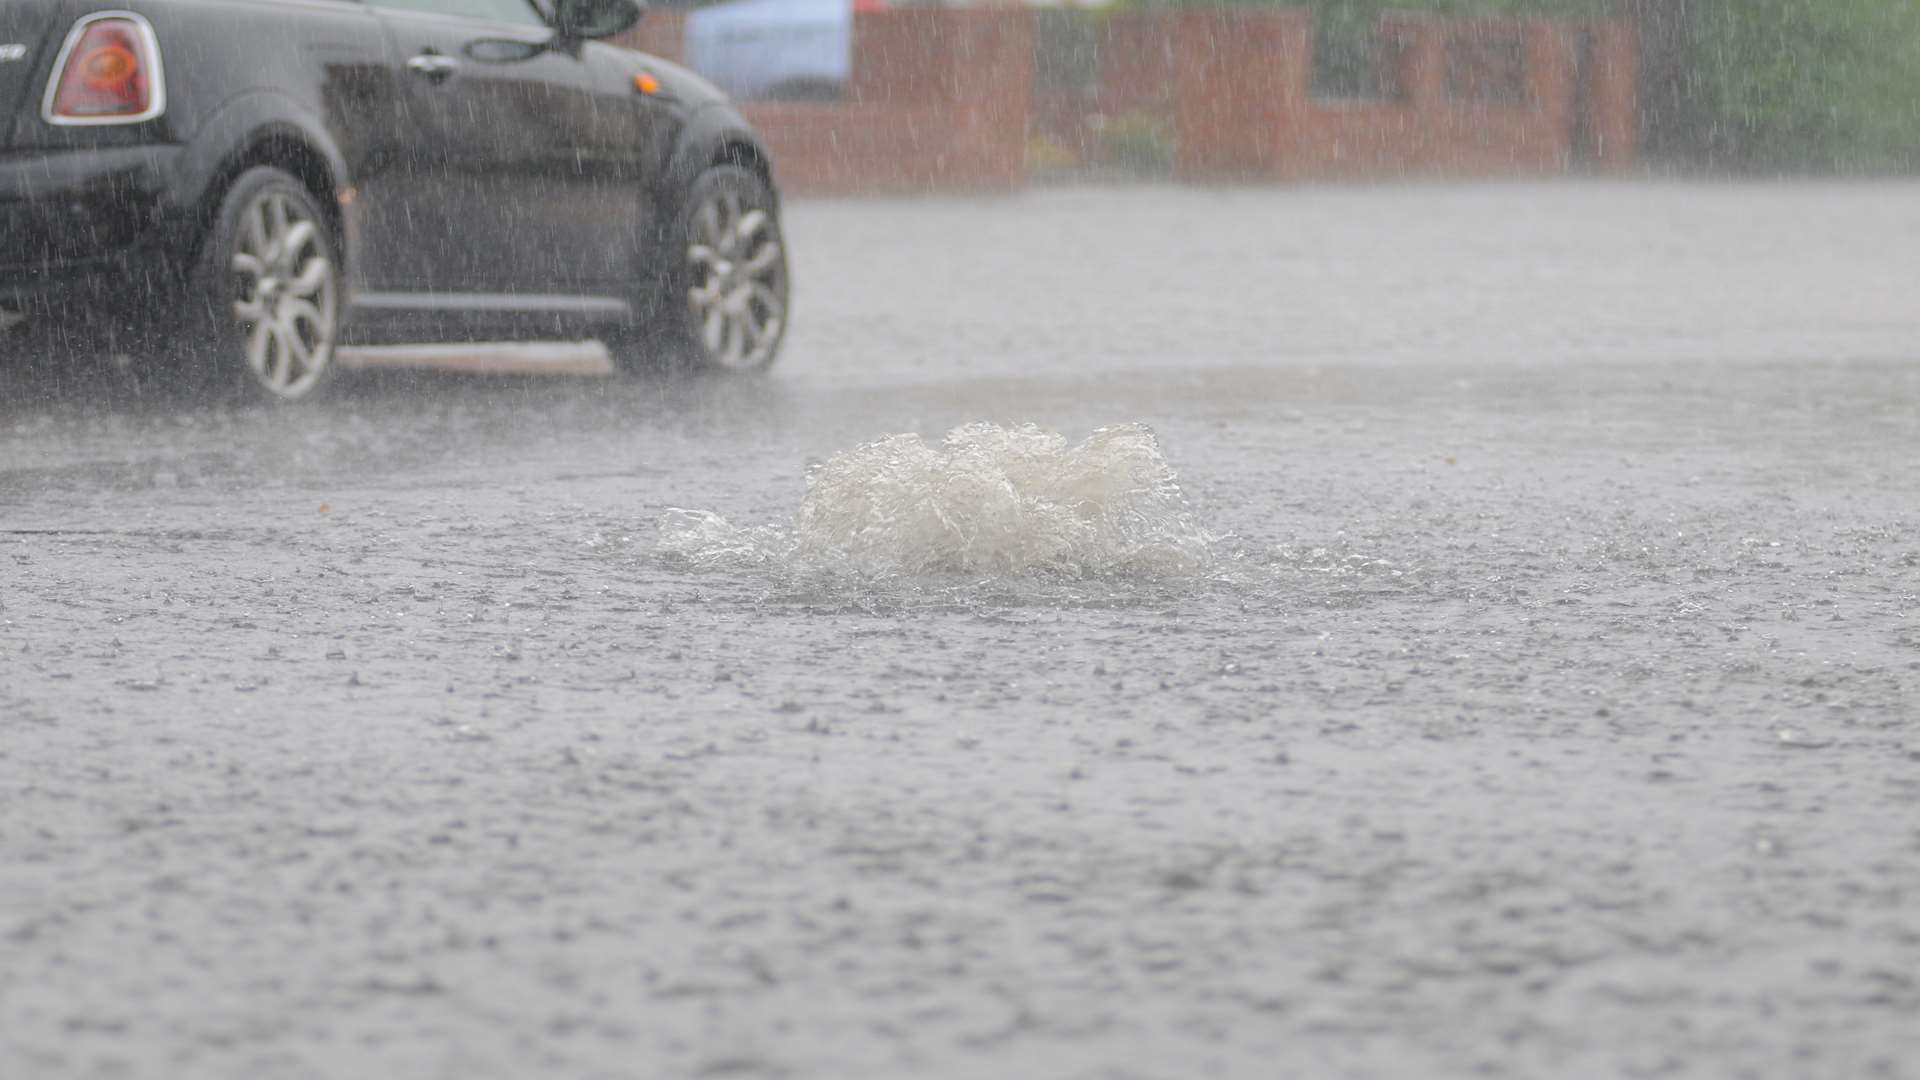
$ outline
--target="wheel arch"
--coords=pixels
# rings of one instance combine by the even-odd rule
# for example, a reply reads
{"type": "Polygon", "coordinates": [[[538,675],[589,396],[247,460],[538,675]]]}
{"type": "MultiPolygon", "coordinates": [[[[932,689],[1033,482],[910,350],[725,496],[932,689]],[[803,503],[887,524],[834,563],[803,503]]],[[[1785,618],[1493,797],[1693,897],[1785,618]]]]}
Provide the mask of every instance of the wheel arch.
{"type": "Polygon", "coordinates": [[[665,174],[664,203],[677,209],[680,200],[702,172],[717,165],[736,165],[751,170],[767,183],[777,202],[779,197],[771,156],[761,139],[731,105],[717,105],[696,112],[682,132],[665,174]]]}
{"type": "Polygon", "coordinates": [[[733,165],[752,171],[768,184],[770,190],[774,189],[771,160],[764,147],[736,133],[725,137],[718,144],[708,164],[713,165],[733,165]]]}
{"type": "Polygon", "coordinates": [[[193,210],[195,225],[202,241],[211,229],[222,202],[234,182],[249,169],[262,165],[282,169],[297,178],[321,207],[343,267],[350,265],[357,247],[352,224],[343,207],[343,194],[350,191],[346,161],[318,121],[302,114],[290,99],[263,93],[227,105],[203,130],[202,139],[213,142],[212,153],[194,154],[204,172],[192,186],[198,193],[193,210]]]}
{"type": "Polygon", "coordinates": [[[282,169],[299,179],[321,206],[334,230],[337,247],[344,238],[338,194],[339,186],[326,157],[294,133],[283,131],[268,131],[230,157],[215,175],[208,192],[207,222],[217,208],[219,199],[246,170],[259,166],[269,166],[282,169]]]}

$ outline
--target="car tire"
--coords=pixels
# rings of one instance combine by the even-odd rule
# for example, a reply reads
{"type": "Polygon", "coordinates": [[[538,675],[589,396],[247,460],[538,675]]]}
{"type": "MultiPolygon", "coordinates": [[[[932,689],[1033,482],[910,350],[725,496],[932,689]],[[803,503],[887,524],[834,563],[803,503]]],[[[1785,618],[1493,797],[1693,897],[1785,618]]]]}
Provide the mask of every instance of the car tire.
{"type": "Polygon", "coordinates": [[[194,367],[194,379],[216,393],[281,404],[310,399],[323,391],[335,373],[334,352],[343,304],[341,268],[331,222],[306,185],[291,174],[268,165],[243,171],[225,193],[192,276],[188,308],[186,352],[194,367]]]}
{"type": "Polygon", "coordinates": [[[731,164],[709,167],[693,182],[681,211],[666,235],[664,251],[670,253],[668,267],[655,283],[653,296],[640,306],[652,318],[614,343],[624,366],[632,369],[665,361],[669,366],[722,374],[763,372],[775,362],[785,333],[790,301],[790,281],[777,201],[768,183],[754,171],[731,164]]]}

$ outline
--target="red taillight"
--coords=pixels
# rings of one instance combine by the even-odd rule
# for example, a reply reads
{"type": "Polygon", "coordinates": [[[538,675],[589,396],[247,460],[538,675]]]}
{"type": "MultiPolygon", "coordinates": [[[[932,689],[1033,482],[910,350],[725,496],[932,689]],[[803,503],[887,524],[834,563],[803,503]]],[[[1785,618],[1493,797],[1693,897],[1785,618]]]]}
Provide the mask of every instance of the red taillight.
{"type": "Polygon", "coordinates": [[[46,119],[57,124],[126,123],[158,116],[164,105],[158,48],[151,28],[142,18],[127,13],[91,17],[76,26],[64,45],[53,78],[45,110],[46,119]]]}

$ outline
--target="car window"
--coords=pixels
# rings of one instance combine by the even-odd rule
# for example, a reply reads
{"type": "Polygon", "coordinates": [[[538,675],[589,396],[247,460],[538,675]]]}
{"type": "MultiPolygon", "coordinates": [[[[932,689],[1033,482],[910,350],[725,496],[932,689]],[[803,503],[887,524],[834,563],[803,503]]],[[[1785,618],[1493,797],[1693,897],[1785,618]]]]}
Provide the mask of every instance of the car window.
{"type": "Polygon", "coordinates": [[[378,7],[478,19],[496,23],[532,26],[546,26],[547,22],[533,0],[373,0],[378,7]]]}

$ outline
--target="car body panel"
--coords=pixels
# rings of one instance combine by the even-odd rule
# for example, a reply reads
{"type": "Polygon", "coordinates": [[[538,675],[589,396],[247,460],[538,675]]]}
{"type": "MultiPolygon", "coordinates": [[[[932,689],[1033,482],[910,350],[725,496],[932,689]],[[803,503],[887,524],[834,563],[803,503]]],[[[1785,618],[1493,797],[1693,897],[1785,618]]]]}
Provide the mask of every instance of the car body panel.
{"type": "Polygon", "coordinates": [[[404,103],[394,116],[400,150],[358,178],[359,200],[379,239],[365,250],[365,284],[378,290],[408,288],[431,293],[466,291],[570,292],[627,280],[648,166],[642,159],[645,140],[631,137],[638,124],[637,90],[608,102],[582,53],[546,47],[550,31],[397,10],[378,11],[401,65],[437,65],[405,75],[404,103]]]}
{"type": "Polygon", "coordinates": [[[141,288],[137,267],[156,261],[185,238],[186,228],[165,197],[180,173],[183,150],[175,145],[0,156],[0,302],[12,291],[18,306],[24,306],[24,295],[84,284],[103,274],[132,279],[132,288],[141,288]]]}
{"type": "Polygon", "coordinates": [[[58,37],[44,33],[53,20],[55,6],[43,0],[0,0],[0,148],[4,148],[11,140],[16,109],[30,95],[30,88],[40,84],[33,78],[45,52],[58,47],[58,37]]]}

